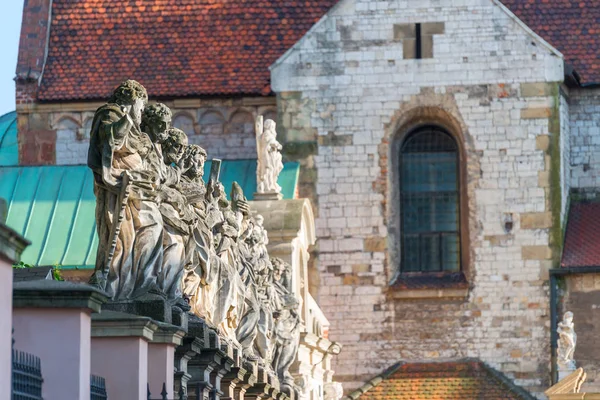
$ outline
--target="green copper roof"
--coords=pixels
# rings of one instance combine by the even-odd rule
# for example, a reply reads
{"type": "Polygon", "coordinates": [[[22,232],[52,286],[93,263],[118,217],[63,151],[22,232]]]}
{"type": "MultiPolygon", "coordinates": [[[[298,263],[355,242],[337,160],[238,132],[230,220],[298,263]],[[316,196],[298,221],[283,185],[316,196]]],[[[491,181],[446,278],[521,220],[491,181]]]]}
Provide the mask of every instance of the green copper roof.
{"type": "MultiPolygon", "coordinates": [[[[0,198],[6,199],[8,204],[8,212],[6,224],[32,242],[23,253],[21,259],[25,263],[35,265],[59,265],[64,268],[93,268],[95,261],[97,245],[97,239],[95,223],[95,197],[93,191],[92,172],[85,166],[42,166],[38,167],[8,167],[0,168],[0,198]]],[[[256,160],[222,161],[220,178],[228,193],[234,180],[238,181],[250,201],[256,188],[256,160]]],[[[284,163],[284,168],[278,180],[285,199],[294,198],[298,179],[299,163],[284,163]]],[[[210,162],[205,164],[205,177],[209,176],[210,162]]]]}
{"type": "Polygon", "coordinates": [[[18,153],[17,130],[17,115],[15,111],[0,116],[0,166],[11,166],[18,165],[18,153]]]}

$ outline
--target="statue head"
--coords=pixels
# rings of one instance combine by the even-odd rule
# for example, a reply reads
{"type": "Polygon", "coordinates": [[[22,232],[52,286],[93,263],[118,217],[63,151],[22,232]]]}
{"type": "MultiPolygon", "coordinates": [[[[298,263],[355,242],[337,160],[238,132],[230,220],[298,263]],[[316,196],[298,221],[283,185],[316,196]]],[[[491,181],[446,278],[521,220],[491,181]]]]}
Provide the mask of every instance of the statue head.
{"type": "Polygon", "coordinates": [[[264,123],[264,134],[266,134],[276,137],[276,125],[275,121],[271,119],[267,119],[264,123]]]}
{"type": "Polygon", "coordinates": [[[177,128],[170,128],[165,132],[167,137],[163,144],[162,148],[164,157],[165,163],[170,164],[174,163],[176,164],[180,161],[184,154],[184,152],[188,143],[188,139],[186,133],[177,128]]]}
{"type": "Polygon", "coordinates": [[[186,173],[188,177],[193,179],[202,178],[204,173],[204,165],[207,158],[207,154],[205,150],[201,147],[197,145],[194,144],[186,146],[186,152],[185,156],[190,165],[190,167],[186,173]]]}
{"type": "Polygon", "coordinates": [[[124,107],[131,107],[130,115],[137,124],[141,123],[142,112],[148,101],[148,97],[146,89],[138,82],[134,80],[127,80],[120,84],[114,91],[108,102],[124,107]]]}
{"type": "Polygon", "coordinates": [[[281,259],[279,258],[274,257],[270,259],[273,269],[273,279],[278,282],[279,281],[286,275],[289,271],[290,266],[281,259]]]}
{"type": "Polygon", "coordinates": [[[257,214],[255,217],[256,224],[261,227],[263,227],[264,219],[264,218],[261,214],[257,214]]]}
{"type": "Polygon", "coordinates": [[[170,109],[165,105],[161,103],[155,103],[147,106],[143,111],[141,129],[149,135],[152,141],[159,143],[164,143],[168,137],[167,130],[171,127],[172,113],[170,109]]]}
{"type": "Polygon", "coordinates": [[[563,318],[563,323],[568,324],[572,324],[574,314],[572,312],[568,311],[564,313],[563,318]]]}

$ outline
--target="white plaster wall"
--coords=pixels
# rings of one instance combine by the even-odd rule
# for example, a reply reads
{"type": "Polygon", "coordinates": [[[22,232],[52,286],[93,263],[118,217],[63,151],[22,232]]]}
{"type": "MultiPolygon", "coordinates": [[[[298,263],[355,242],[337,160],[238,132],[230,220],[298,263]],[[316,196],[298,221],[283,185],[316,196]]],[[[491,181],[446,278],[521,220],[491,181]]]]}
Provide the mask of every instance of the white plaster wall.
{"type": "Polygon", "coordinates": [[[301,99],[314,103],[309,122],[319,136],[351,137],[351,144],[332,146],[320,145],[315,160],[317,169],[319,264],[322,284],[318,301],[331,324],[330,338],[346,345],[335,361],[336,378],[344,383],[345,390],[352,390],[397,361],[420,361],[477,357],[505,373],[517,383],[538,394],[547,387],[549,351],[547,272],[551,265],[549,228],[521,228],[521,216],[546,215],[549,189],[540,182],[540,174],[548,173],[547,149],[539,146],[550,132],[549,116],[554,112],[556,98],[549,92],[525,93],[522,83],[562,82],[563,74],[562,58],[491,0],[462,0],[449,2],[436,0],[382,1],[344,0],[319,22],[297,45],[272,66],[272,88],[284,98],[289,92],[301,92],[301,99]],[[468,176],[471,255],[471,289],[467,300],[390,301],[388,283],[396,267],[390,264],[389,251],[370,248],[369,240],[388,237],[390,189],[378,191],[383,165],[389,170],[391,164],[386,160],[390,127],[407,109],[422,105],[437,106],[453,114],[463,126],[468,176]],[[393,39],[394,24],[445,22],[445,33],[434,37],[434,59],[403,60],[402,43],[393,39]],[[516,223],[510,235],[503,232],[503,214],[513,214],[516,223]]]}
{"type": "Polygon", "coordinates": [[[13,275],[12,266],[10,262],[2,257],[0,257],[0,321],[4,321],[0,326],[0,400],[7,400],[11,399],[12,387],[11,389],[12,366],[11,358],[12,338],[12,324],[8,323],[12,320],[12,293],[13,275]]]}
{"type": "Polygon", "coordinates": [[[16,308],[13,312],[13,322],[15,342],[14,348],[30,353],[40,358],[42,374],[44,379],[42,395],[44,399],[59,399],[90,400],[90,351],[91,319],[90,312],[78,309],[40,308],[16,308]]]}

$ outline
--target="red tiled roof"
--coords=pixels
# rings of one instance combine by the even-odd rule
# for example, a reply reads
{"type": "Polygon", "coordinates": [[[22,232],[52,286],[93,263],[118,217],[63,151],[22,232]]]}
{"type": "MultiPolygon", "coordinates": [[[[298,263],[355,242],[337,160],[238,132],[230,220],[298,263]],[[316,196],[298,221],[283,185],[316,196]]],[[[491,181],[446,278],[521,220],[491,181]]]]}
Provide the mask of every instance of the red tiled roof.
{"type": "Polygon", "coordinates": [[[363,400],[478,400],[530,400],[535,398],[523,390],[510,383],[507,378],[478,361],[461,361],[459,362],[397,364],[380,376],[372,380],[370,384],[365,385],[361,394],[361,389],[351,394],[351,398],[358,397],[363,400]]]}
{"type": "Polygon", "coordinates": [[[600,203],[576,203],[571,205],[567,222],[564,246],[561,267],[567,267],[600,266],[600,203]]]}
{"type": "MultiPolygon", "coordinates": [[[[141,81],[154,97],[182,97],[196,95],[266,95],[270,93],[270,75],[268,67],[299,40],[338,0],[54,0],[47,61],[37,99],[44,101],[96,99],[105,98],[123,79],[132,78],[141,81]]],[[[583,83],[600,82],[600,0],[501,0],[523,21],[562,52],[580,75],[583,83]]]]}
{"type": "Polygon", "coordinates": [[[268,67],[305,34],[327,11],[337,0],[71,0],[54,0],[47,61],[38,98],[42,100],[97,99],[106,98],[121,81],[128,78],[138,79],[154,97],[182,97],[190,95],[244,94],[265,95],[270,93],[270,74],[268,67]]]}
{"type": "Polygon", "coordinates": [[[600,1],[596,0],[499,0],[504,4],[520,19],[534,31],[556,48],[563,53],[566,62],[572,65],[580,76],[582,84],[600,83],[600,1]]]}

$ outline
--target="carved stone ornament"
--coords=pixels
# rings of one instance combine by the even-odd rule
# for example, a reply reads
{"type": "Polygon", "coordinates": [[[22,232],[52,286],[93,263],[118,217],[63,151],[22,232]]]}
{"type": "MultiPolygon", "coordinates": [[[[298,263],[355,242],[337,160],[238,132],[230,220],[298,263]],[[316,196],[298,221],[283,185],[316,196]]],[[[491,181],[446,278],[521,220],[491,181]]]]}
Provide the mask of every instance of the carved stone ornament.
{"type": "Polygon", "coordinates": [[[577,341],[577,336],[574,330],[573,316],[572,312],[566,311],[562,321],[558,323],[558,327],[557,331],[558,335],[557,352],[557,359],[559,370],[567,371],[576,370],[576,365],[573,357],[577,341]]]}
{"type": "MultiPolygon", "coordinates": [[[[108,102],[96,111],[91,130],[88,165],[93,172],[96,198],[96,219],[99,241],[95,272],[89,281],[109,293],[113,304],[132,303],[156,299],[192,312],[215,328],[233,344],[242,349],[243,356],[279,377],[283,391],[296,391],[289,367],[296,359],[300,333],[299,302],[291,287],[291,267],[279,259],[271,259],[267,250],[268,238],[261,215],[252,215],[241,187],[233,182],[229,201],[219,177],[220,160],[213,160],[211,174],[206,185],[203,179],[204,164],[207,158],[207,152],[198,145],[190,145],[184,132],[171,126],[172,112],[162,103],[148,105],[146,89],[136,81],[128,80],[117,88],[108,102]]],[[[263,125],[261,116],[257,121],[257,140],[259,144],[259,192],[278,194],[281,189],[277,184],[277,178],[282,169],[281,146],[276,140],[275,123],[269,119],[263,125]]]]}
{"type": "Polygon", "coordinates": [[[283,169],[282,157],[281,154],[282,146],[277,140],[276,124],[273,120],[269,119],[263,122],[263,116],[258,116],[255,122],[255,127],[258,159],[257,164],[257,189],[258,199],[271,197],[275,199],[281,198],[281,188],[277,183],[279,175],[283,169]]]}

